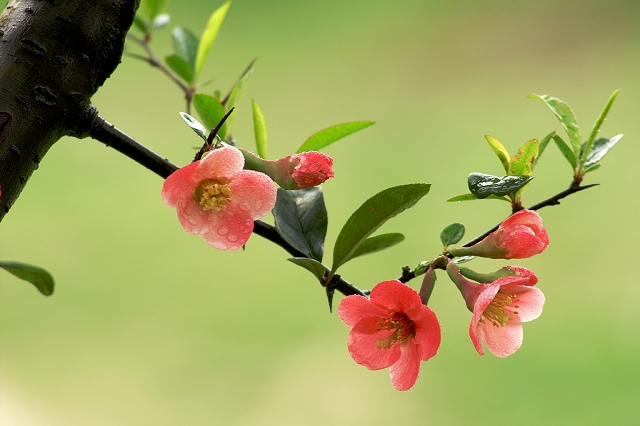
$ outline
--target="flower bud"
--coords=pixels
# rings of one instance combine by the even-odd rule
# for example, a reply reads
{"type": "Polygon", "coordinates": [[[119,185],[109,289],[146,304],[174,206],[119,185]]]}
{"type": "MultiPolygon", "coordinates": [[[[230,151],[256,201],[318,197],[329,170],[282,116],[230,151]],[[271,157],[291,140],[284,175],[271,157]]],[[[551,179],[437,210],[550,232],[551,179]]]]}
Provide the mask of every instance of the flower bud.
{"type": "Polygon", "coordinates": [[[469,247],[462,247],[449,250],[450,254],[454,256],[477,256],[498,259],[514,259],[527,258],[540,253],[545,250],[549,243],[548,235],[542,224],[542,220],[536,212],[529,210],[520,210],[501,223],[498,229],[473,246],[469,247]]]}

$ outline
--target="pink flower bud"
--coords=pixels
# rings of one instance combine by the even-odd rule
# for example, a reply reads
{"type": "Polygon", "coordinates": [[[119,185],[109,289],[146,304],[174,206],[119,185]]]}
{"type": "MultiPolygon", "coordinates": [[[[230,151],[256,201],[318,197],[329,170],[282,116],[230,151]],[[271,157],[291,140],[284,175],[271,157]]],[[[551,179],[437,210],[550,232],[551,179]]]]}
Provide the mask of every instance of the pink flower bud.
{"type": "Polygon", "coordinates": [[[473,246],[456,248],[449,251],[453,256],[477,256],[498,259],[516,259],[527,258],[540,253],[546,249],[549,243],[548,235],[542,224],[541,218],[536,212],[529,210],[520,210],[501,223],[498,229],[473,246]]]}
{"type": "Polygon", "coordinates": [[[333,177],[334,173],[332,169],[333,159],[323,153],[312,151],[291,155],[288,163],[293,166],[290,172],[291,177],[297,186],[295,189],[309,188],[323,183],[328,179],[333,177]]]}

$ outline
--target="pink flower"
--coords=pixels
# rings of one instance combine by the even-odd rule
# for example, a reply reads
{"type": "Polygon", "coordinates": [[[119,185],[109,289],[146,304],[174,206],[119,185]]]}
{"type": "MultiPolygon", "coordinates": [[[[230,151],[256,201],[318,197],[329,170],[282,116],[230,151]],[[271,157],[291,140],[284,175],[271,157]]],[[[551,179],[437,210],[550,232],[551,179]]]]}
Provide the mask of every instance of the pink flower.
{"type": "Polygon", "coordinates": [[[514,276],[504,276],[489,284],[479,284],[468,281],[463,278],[452,262],[447,267],[447,271],[460,290],[466,302],[468,308],[473,314],[469,329],[470,337],[479,355],[484,355],[482,340],[484,340],[489,350],[498,357],[506,357],[516,352],[522,344],[523,336],[522,323],[538,318],[541,314],[545,299],[543,293],[533,286],[537,283],[537,276],[531,271],[521,267],[505,267],[513,272],[514,276]]]}
{"type": "Polygon", "coordinates": [[[348,348],[353,360],[371,370],[377,370],[389,367],[392,385],[398,390],[409,390],[418,378],[421,360],[426,361],[435,355],[441,342],[441,328],[434,312],[422,304],[419,296],[416,291],[396,280],[382,281],[374,287],[369,298],[353,295],[344,298],[339,305],[338,313],[342,321],[351,328],[348,340],[348,348]]]}
{"type": "Polygon", "coordinates": [[[498,229],[473,246],[456,248],[449,251],[453,256],[478,256],[499,259],[516,259],[527,258],[540,253],[546,249],[549,243],[549,237],[542,224],[541,218],[536,212],[529,210],[520,210],[501,223],[498,229]]]}
{"type": "Polygon", "coordinates": [[[244,160],[242,153],[234,147],[227,146],[212,151],[201,160],[192,163],[176,171],[167,178],[162,189],[163,201],[168,205],[176,208],[179,220],[186,231],[201,236],[210,246],[223,250],[236,250],[243,246],[249,238],[253,230],[253,221],[262,217],[269,213],[275,205],[276,195],[276,188],[272,180],[263,173],[247,170],[243,170],[244,160]]]}

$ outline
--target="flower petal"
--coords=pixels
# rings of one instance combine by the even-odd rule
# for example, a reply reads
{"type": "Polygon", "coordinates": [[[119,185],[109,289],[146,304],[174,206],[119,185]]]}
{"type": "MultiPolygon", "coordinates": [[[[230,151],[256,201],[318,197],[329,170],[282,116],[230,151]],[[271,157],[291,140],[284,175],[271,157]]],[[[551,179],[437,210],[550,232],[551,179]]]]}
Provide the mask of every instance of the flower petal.
{"type": "Polygon", "coordinates": [[[517,301],[512,302],[511,310],[517,311],[521,321],[525,322],[533,320],[539,317],[542,311],[545,300],[543,293],[538,288],[518,285],[513,286],[504,286],[502,289],[504,293],[517,295],[517,301]],[[512,305],[517,305],[517,308],[512,305]]]}
{"type": "Polygon", "coordinates": [[[474,346],[479,354],[483,356],[484,352],[482,345],[482,339],[483,335],[481,327],[485,324],[493,325],[487,321],[481,321],[482,315],[500,289],[500,285],[497,280],[496,282],[486,285],[486,289],[480,294],[474,305],[473,314],[469,329],[470,337],[474,346]]]}
{"type": "Polygon", "coordinates": [[[223,177],[230,178],[241,170],[244,165],[244,158],[242,154],[236,147],[226,146],[209,152],[201,161],[195,172],[194,178],[198,182],[206,179],[223,177]]]}
{"type": "Polygon", "coordinates": [[[165,181],[162,190],[162,197],[164,202],[171,207],[177,207],[181,200],[193,196],[193,193],[198,183],[194,178],[194,173],[199,164],[199,160],[179,169],[170,175],[165,181]]]}
{"type": "Polygon", "coordinates": [[[344,298],[340,303],[338,307],[338,314],[341,320],[348,326],[352,328],[361,320],[365,318],[372,317],[379,319],[388,314],[387,311],[371,303],[369,299],[363,296],[357,295],[351,295],[344,298]]]}
{"type": "Polygon", "coordinates": [[[403,312],[405,313],[413,309],[422,305],[419,295],[415,290],[397,280],[384,281],[376,285],[372,290],[370,295],[370,299],[373,304],[383,307],[391,311],[403,312]]]}
{"type": "Polygon", "coordinates": [[[348,349],[352,357],[357,363],[362,365],[371,370],[376,370],[388,367],[396,362],[401,356],[400,344],[394,344],[388,349],[378,347],[377,342],[386,338],[393,334],[394,330],[380,329],[378,324],[379,318],[370,317],[361,320],[354,326],[349,335],[348,340],[348,349]]]}
{"type": "Polygon", "coordinates": [[[536,234],[532,228],[524,225],[515,225],[503,230],[499,241],[499,245],[506,248],[507,252],[504,259],[518,259],[531,257],[544,251],[548,245],[549,241],[545,230],[543,228],[544,234],[536,234]]]}
{"type": "Polygon", "coordinates": [[[201,207],[191,196],[182,200],[177,207],[178,218],[184,229],[191,234],[200,235],[209,232],[217,223],[217,219],[214,212],[208,211],[204,211],[201,207]]]}
{"type": "Polygon", "coordinates": [[[254,227],[253,221],[249,213],[238,209],[236,205],[230,204],[218,212],[213,213],[215,225],[210,228],[208,232],[202,234],[203,239],[212,247],[223,250],[236,250],[242,247],[250,237],[254,227]]]}
{"type": "Polygon", "coordinates": [[[419,355],[418,355],[421,360],[425,361],[436,355],[441,342],[441,327],[434,312],[429,308],[423,305],[417,315],[410,315],[411,320],[414,322],[415,332],[415,341],[418,346],[419,355]]]}
{"type": "Polygon", "coordinates": [[[522,343],[523,337],[522,325],[520,319],[516,314],[510,317],[505,326],[496,326],[488,321],[483,321],[480,325],[484,339],[489,350],[496,356],[504,358],[516,352],[520,347],[522,343]]]}
{"type": "Polygon", "coordinates": [[[420,368],[420,358],[418,345],[413,338],[408,342],[400,346],[401,352],[400,358],[392,365],[390,366],[389,371],[392,384],[394,388],[401,391],[410,389],[415,383],[418,377],[420,368]]]}
{"type": "Polygon", "coordinates": [[[243,170],[235,174],[235,175],[229,183],[229,187],[231,190],[231,205],[235,204],[239,210],[248,212],[254,220],[261,218],[268,214],[273,209],[276,200],[277,190],[274,182],[266,174],[255,171],[243,170]]]}

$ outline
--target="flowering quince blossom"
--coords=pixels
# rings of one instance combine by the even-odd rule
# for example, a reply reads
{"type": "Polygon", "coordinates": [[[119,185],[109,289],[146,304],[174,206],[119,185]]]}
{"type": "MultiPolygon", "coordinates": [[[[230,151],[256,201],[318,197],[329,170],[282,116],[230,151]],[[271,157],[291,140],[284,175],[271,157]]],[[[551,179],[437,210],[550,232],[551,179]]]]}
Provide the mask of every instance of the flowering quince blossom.
{"type": "Polygon", "coordinates": [[[355,361],[373,371],[389,367],[392,385],[398,390],[409,390],[417,380],[421,361],[426,361],[435,355],[441,342],[441,328],[434,312],[422,303],[416,291],[396,280],[379,282],[372,290],[369,298],[357,295],[346,296],[341,302],[338,308],[339,317],[351,330],[348,340],[348,350],[355,361]]]}
{"type": "Polygon", "coordinates": [[[482,340],[486,342],[488,349],[495,355],[499,357],[506,357],[516,352],[522,344],[523,337],[522,322],[530,321],[539,317],[542,311],[545,299],[543,293],[537,288],[533,287],[537,282],[537,276],[531,271],[522,267],[506,266],[514,275],[501,277],[489,284],[479,284],[468,281],[462,277],[454,264],[450,263],[447,267],[447,271],[460,290],[466,302],[468,308],[473,314],[469,329],[470,337],[479,355],[484,355],[482,340]]]}
{"type": "Polygon", "coordinates": [[[546,249],[549,243],[549,237],[542,224],[541,218],[535,211],[527,210],[520,210],[501,223],[498,229],[473,246],[451,249],[450,253],[455,256],[478,256],[499,259],[516,259],[527,258],[540,253],[546,249]]]}
{"type": "Polygon", "coordinates": [[[227,146],[210,152],[204,158],[179,169],[167,178],[162,189],[163,200],[167,205],[176,208],[179,220],[186,231],[200,236],[212,247],[223,250],[236,250],[243,246],[249,238],[253,230],[253,221],[267,215],[275,205],[276,197],[276,188],[272,180],[263,173],[243,169],[244,157],[236,147],[227,146]]]}

